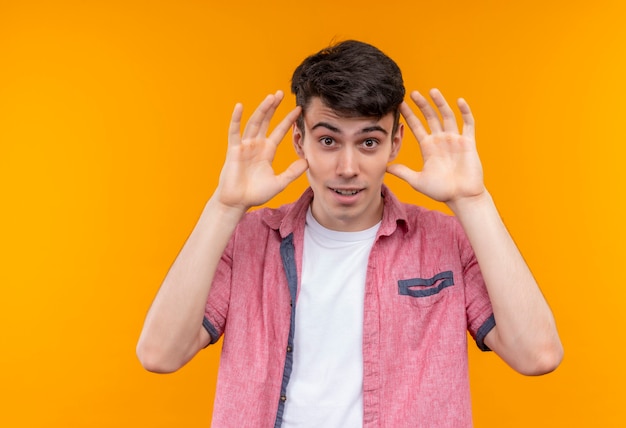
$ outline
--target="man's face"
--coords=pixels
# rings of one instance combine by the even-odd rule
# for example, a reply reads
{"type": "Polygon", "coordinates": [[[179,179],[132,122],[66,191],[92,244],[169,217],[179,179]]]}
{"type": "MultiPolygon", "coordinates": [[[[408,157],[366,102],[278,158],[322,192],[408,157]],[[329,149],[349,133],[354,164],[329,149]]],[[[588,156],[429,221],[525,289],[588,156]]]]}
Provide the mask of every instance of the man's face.
{"type": "Polygon", "coordinates": [[[373,226],[381,220],[383,207],[381,195],[381,188],[386,170],[387,163],[395,158],[400,147],[404,128],[400,124],[394,136],[392,133],[394,121],[392,112],[381,118],[348,118],[340,116],[330,108],[324,105],[319,98],[313,98],[310,103],[304,116],[304,137],[296,125],[293,133],[294,145],[299,156],[307,160],[309,167],[307,173],[309,182],[314,192],[312,212],[316,220],[326,228],[341,231],[354,231],[363,230],[373,226]]]}

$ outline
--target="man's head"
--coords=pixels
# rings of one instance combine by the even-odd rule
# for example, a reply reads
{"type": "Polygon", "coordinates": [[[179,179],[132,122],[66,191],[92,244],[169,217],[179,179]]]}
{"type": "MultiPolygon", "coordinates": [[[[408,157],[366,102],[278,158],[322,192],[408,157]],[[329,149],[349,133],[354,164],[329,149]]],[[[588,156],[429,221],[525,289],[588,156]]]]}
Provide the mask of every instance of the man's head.
{"type": "MultiPolygon", "coordinates": [[[[346,117],[382,117],[393,111],[394,116],[394,132],[399,120],[399,106],[404,99],[405,91],[401,71],[395,62],[376,47],[357,41],[349,40],[326,48],[306,58],[296,69],[292,77],[291,91],[296,97],[296,104],[302,107],[304,115],[313,97],[319,97],[324,104],[339,114],[346,117]]],[[[299,117],[297,124],[301,130],[303,118],[299,117]]]]}
{"type": "Polygon", "coordinates": [[[348,41],[323,50],[307,58],[294,72],[292,89],[296,96],[296,102],[304,109],[293,130],[293,142],[297,154],[308,162],[307,176],[314,195],[311,207],[313,215],[319,223],[330,229],[345,231],[363,230],[376,224],[382,218],[383,204],[381,190],[388,163],[396,157],[402,142],[403,126],[399,122],[399,108],[405,93],[400,70],[394,62],[375,47],[360,42],[348,41]]]}

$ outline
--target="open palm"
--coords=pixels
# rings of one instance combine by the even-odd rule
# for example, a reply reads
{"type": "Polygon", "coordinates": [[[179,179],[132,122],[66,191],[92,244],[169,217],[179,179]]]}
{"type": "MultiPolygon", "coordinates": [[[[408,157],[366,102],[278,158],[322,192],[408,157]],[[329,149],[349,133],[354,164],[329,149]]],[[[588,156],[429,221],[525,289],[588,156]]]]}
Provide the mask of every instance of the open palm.
{"type": "Polygon", "coordinates": [[[245,208],[260,205],[268,201],[304,172],[308,167],[306,161],[302,159],[296,160],[282,174],[275,174],[272,164],[278,146],[300,113],[299,107],[291,111],[275,128],[271,134],[267,136],[269,125],[276,109],[282,100],[283,95],[280,91],[273,95],[268,95],[251,116],[242,134],[241,131],[241,121],[243,109],[241,104],[236,105],[232,115],[229,131],[228,148],[225,162],[221,171],[219,185],[217,191],[220,202],[227,206],[245,208]]]}
{"type": "Polygon", "coordinates": [[[451,203],[463,198],[477,196],[485,191],[481,164],[476,148],[474,133],[474,120],[468,105],[463,99],[459,99],[458,106],[462,116],[463,124],[462,133],[458,129],[456,119],[453,112],[442,95],[438,90],[433,90],[429,93],[440,114],[441,118],[424,97],[415,90],[410,96],[422,113],[430,129],[429,134],[420,120],[406,103],[402,103],[400,110],[409,127],[418,140],[424,161],[421,172],[400,164],[388,165],[388,172],[406,181],[416,190],[435,200],[447,203],[451,203]]]}

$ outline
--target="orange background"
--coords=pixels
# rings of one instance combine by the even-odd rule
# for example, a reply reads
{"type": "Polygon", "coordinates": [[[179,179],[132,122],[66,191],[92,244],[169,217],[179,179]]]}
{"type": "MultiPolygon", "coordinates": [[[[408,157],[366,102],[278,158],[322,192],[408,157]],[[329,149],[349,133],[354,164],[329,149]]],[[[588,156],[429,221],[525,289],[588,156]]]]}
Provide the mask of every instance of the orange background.
{"type": "MultiPolygon", "coordinates": [[[[233,2],[199,1],[0,1],[0,181],[1,189],[0,348],[0,427],[209,426],[219,347],[209,348],[176,375],[147,374],[133,354],[146,310],[217,181],[225,149],[228,120],[234,104],[241,100],[249,112],[267,93],[288,88],[291,72],[303,57],[336,40],[355,38],[373,43],[395,58],[403,70],[408,90],[438,87],[450,98],[466,97],[477,118],[478,142],[488,185],[506,222],[532,268],[555,313],[566,352],[562,367],[546,377],[529,378],[516,374],[493,355],[470,349],[475,425],[479,427],[626,427],[624,343],[624,219],[626,82],[624,6],[623,1],[393,1],[233,2]]],[[[441,209],[390,177],[388,182],[402,199],[441,209]]],[[[400,160],[419,168],[419,155],[413,139],[407,137],[400,160]]],[[[294,199],[307,184],[303,178],[270,203],[276,205],[294,199]]],[[[278,170],[296,158],[289,143],[281,145],[276,163],[278,170]]],[[[293,103],[291,95],[279,112],[284,114],[293,103]]]]}

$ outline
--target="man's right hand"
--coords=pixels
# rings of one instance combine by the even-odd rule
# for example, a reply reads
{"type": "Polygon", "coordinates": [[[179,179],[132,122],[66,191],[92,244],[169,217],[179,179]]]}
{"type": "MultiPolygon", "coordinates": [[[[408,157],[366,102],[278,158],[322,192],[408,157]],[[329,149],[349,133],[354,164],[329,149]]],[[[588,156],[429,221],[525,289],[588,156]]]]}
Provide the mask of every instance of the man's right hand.
{"type": "Polygon", "coordinates": [[[236,208],[245,211],[251,207],[264,204],[288,186],[293,181],[305,172],[308,167],[306,160],[302,159],[295,160],[283,173],[275,174],[272,164],[278,146],[300,114],[301,108],[297,107],[285,116],[268,137],[267,134],[271,119],[283,98],[283,92],[279,90],[276,94],[267,96],[250,117],[242,134],[241,123],[243,107],[240,103],[235,106],[230,123],[227,156],[220,175],[219,183],[214,196],[218,202],[229,208],[236,208]]]}
{"type": "Polygon", "coordinates": [[[227,156],[220,177],[218,187],[207,203],[195,227],[169,271],[147,315],[137,347],[137,355],[147,370],[163,373],[175,371],[184,365],[201,349],[208,345],[211,338],[202,324],[207,299],[218,264],[230,238],[239,221],[248,208],[266,203],[309,168],[307,162],[302,159],[293,162],[283,173],[275,175],[272,164],[277,147],[301,112],[299,107],[287,114],[270,135],[266,136],[272,118],[283,97],[282,91],[275,94],[267,96],[251,116],[242,134],[240,128],[243,108],[239,103],[234,110],[230,126],[227,156]]]}

